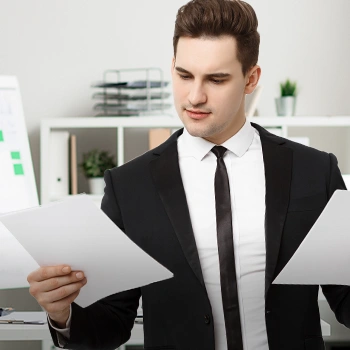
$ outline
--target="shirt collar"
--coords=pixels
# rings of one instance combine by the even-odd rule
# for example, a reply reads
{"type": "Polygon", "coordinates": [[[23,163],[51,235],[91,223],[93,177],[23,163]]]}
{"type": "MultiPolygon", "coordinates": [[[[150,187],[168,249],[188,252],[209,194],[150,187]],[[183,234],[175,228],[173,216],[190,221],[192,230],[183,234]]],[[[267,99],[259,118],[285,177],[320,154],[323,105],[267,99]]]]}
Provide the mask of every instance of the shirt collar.
{"type": "MultiPolygon", "coordinates": [[[[222,146],[227,148],[229,151],[233,152],[236,156],[241,157],[246,153],[253,141],[255,132],[253,127],[250,122],[246,120],[242,128],[234,135],[223,143],[222,146]]],[[[185,127],[182,135],[184,148],[186,155],[195,157],[197,160],[201,161],[210,151],[210,150],[216,145],[200,137],[195,137],[189,134],[185,127]]]]}

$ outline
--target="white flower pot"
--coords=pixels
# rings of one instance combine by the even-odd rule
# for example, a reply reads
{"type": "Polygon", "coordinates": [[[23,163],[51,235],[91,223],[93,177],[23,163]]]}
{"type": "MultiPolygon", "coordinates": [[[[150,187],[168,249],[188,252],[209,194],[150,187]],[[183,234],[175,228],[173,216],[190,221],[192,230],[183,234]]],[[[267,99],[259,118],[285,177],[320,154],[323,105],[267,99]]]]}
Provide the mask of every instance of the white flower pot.
{"type": "Polygon", "coordinates": [[[292,96],[288,96],[286,97],[275,98],[276,105],[277,113],[278,116],[294,116],[295,114],[296,101],[296,97],[292,96]]]}
{"type": "Polygon", "coordinates": [[[88,181],[90,194],[97,195],[103,195],[104,191],[105,184],[104,179],[103,177],[99,177],[95,178],[89,178],[88,181]]]}

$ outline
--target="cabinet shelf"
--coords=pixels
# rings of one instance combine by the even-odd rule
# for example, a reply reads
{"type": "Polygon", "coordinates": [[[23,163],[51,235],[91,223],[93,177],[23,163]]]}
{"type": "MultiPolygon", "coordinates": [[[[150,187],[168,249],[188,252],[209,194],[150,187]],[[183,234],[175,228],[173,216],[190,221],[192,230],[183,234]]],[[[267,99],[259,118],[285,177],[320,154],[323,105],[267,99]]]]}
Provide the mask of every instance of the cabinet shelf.
{"type": "MultiPolygon", "coordinates": [[[[80,129],[115,129],[117,137],[117,152],[118,166],[124,164],[124,144],[125,130],[130,129],[143,128],[147,129],[152,128],[166,128],[177,129],[183,126],[181,120],[177,117],[173,117],[165,115],[162,117],[158,116],[136,117],[95,117],[57,118],[42,119],[41,127],[41,204],[49,202],[51,197],[49,191],[49,167],[51,154],[49,149],[50,139],[50,132],[57,130],[80,129]]],[[[248,120],[268,128],[280,128],[282,137],[288,137],[290,131],[294,128],[300,128],[307,133],[316,128],[348,128],[346,132],[350,131],[350,116],[316,116],[278,117],[259,117],[250,117],[248,120]]],[[[345,148],[349,148],[350,144],[347,136],[342,140],[335,133],[334,140],[334,144],[338,144],[342,142],[346,143],[345,148]]],[[[345,158],[350,160],[350,155],[345,158]]],[[[328,133],[330,139],[332,133],[328,133]]]]}

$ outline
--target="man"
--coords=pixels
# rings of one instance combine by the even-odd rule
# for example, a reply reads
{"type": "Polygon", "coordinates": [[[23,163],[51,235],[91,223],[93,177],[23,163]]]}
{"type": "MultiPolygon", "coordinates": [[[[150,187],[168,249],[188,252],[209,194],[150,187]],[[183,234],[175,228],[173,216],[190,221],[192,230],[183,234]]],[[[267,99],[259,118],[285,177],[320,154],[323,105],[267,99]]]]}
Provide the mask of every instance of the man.
{"type": "MultiPolygon", "coordinates": [[[[345,189],[335,156],[274,136],[261,127],[245,120],[244,97],[253,91],[259,80],[261,71],[258,65],[259,39],[256,16],[251,6],[242,1],[214,0],[193,0],[179,10],[175,27],[172,72],[175,107],[185,127],[174,134],[162,145],[122,166],[105,172],[106,186],[101,208],[131,239],[174,274],[174,278],[107,297],[84,309],[73,302],[86,281],[82,272],[73,272],[66,266],[40,268],[28,276],[31,293],[48,312],[51,333],[56,345],[74,349],[114,349],[128,340],[133,326],[139,299],[142,294],[144,318],[145,349],[256,350],[324,350],[317,299],[319,286],[295,285],[271,285],[273,280],[283,268],[303,240],[336,189],[345,189]]],[[[322,286],[323,291],[338,320],[350,328],[350,288],[343,286],[322,286]]]]}

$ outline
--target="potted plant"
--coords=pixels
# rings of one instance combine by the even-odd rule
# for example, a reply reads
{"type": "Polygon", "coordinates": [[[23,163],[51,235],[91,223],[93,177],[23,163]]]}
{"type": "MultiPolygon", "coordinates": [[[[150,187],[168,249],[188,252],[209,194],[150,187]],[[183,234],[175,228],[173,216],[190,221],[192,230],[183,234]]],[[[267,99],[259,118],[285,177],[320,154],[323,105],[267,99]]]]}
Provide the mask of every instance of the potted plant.
{"type": "Polygon", "coordinates": [[[279,116],[294,116],[295,114],[296,100],[296,95],[297,91],[296,90],[297,84],[296,82],[292,82],[288,79],[284,82],[280,83],[280,87],[281,95],[280,97],[275,99],[276,104],[277,114],[279,116]]]}
{"type": "Polygon", "coordinates": [[[116,166],[113,156],[109,155],[108,151],[102,151],[94,149],[89,152],[83,154],[83,162],[78,166],[83,170],[84,174],[88,179],[89,186],[91,194],[96,194],[98,195],[103,194],[105,184],[103,177],[105,170],[112,168],[116,166]]]}

